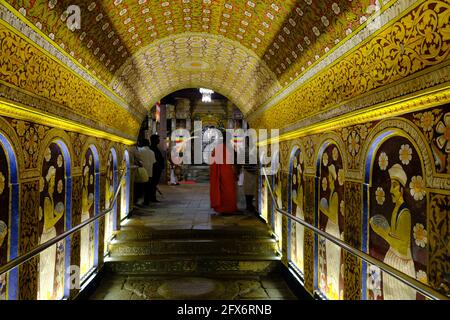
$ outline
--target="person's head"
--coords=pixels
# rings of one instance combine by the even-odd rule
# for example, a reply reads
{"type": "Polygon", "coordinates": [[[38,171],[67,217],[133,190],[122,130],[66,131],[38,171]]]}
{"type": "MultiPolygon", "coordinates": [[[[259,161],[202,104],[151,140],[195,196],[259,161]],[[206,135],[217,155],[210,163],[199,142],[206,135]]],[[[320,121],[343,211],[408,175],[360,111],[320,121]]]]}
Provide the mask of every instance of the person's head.
{"type": "Polygon", "coordinates": [[[407,182],[407,177],[405,172],[400,164],[395,164],[388,170],[391,181],[390,193],[392,198],[393,203],[398,203],[399,201],[403,201],[403,193],[405,186],[407,182]]]}
{"type": "Polygon", "coordinates": [[[159,135],[153,134],[150,138],[150,142],[152,146],[156,146],[159,145],[160,141],[160,139],[159,135]]]}
{"type": "Polygon", "coordinates": [[[142,142],[142,147],[149,147],[150,145],[150,141],[148,139],[144,139],[142,142]]]}

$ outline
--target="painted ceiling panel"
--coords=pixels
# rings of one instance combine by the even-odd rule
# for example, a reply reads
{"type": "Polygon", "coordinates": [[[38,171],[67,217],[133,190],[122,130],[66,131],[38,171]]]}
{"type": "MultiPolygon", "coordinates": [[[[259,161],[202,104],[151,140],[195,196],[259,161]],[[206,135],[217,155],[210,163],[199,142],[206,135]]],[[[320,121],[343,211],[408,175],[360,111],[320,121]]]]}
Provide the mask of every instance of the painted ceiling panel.
{"type": "Polygon", "coordinates": [[[46,35],[106,84],[110,84],[113,89],[133,107],[142,110],[149,107],[171,88],[179,88],[194,84],[210,87],[229,97],[245,111],[257,108],[283,86],[297,77],[336,45],[340,43],[370,17],[384,6],[397,0],[334,0],[330,1],[296,0],[250,0],[107,0],[97,1],[75,0],[7,0],[10,4],[46,35]],[[78,5],[81,10],[81,30],[70,31],[67,26],[67,8],[71,5],[78,5]],[[123,71],[131,65],[132,71],[124,75],[123,71]]]}

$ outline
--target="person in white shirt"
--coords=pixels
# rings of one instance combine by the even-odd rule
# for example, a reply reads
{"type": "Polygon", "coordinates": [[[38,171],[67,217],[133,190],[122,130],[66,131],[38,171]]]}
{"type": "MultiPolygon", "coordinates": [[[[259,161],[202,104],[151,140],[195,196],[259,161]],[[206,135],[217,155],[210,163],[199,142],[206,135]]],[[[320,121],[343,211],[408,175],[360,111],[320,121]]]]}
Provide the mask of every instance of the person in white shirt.
{"type": "Polygon", "coordinates": [[[156,161],[155,154],[150,148],[150,144],[148,139],[144,139],[142,143],[141,147],[137,147],[137,151],[135,157],[136,163],[145,168],[149,177],[148,182],[139,184],[137,184],[139,189],[139,196],[140,198],[144,192],[144,198],[143,205],[149,205],[151,194],[151,183],[153,175],[153,166],[156,161]]]}

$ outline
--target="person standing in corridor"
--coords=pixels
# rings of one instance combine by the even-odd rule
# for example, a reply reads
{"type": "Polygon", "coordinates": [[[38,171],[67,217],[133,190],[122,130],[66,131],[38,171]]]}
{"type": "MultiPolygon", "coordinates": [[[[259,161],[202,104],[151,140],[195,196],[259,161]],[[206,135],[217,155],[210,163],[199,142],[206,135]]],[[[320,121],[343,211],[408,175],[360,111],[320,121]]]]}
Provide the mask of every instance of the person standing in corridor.
{"type": "Polygon", "coordinates": [[[156,197],[157,187],[159,183],[161,175],[165,167],[165,161],[163,156],[158,146],[160,142],[160,137],[155,134],[150,137],[150,149],[154,152],[156,160],[155,164],[153,166],[153,174],[152,179],[150,185],[150,202],[159,202],[156,197]]]}

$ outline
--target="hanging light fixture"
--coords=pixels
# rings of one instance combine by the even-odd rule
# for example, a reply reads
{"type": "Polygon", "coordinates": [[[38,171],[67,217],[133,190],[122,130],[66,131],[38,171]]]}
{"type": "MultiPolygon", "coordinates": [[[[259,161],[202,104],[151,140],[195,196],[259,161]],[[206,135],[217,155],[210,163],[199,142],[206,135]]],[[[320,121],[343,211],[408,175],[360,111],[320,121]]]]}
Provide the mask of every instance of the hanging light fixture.
{"type": "Polygon", "coordinates": [[[207,103],[212,101],[212,99],[211,97],[214,92],[213,90],[202,88],[200,88],[200,92],[202,95],[202,102],[203,102],[207,103]]]}

